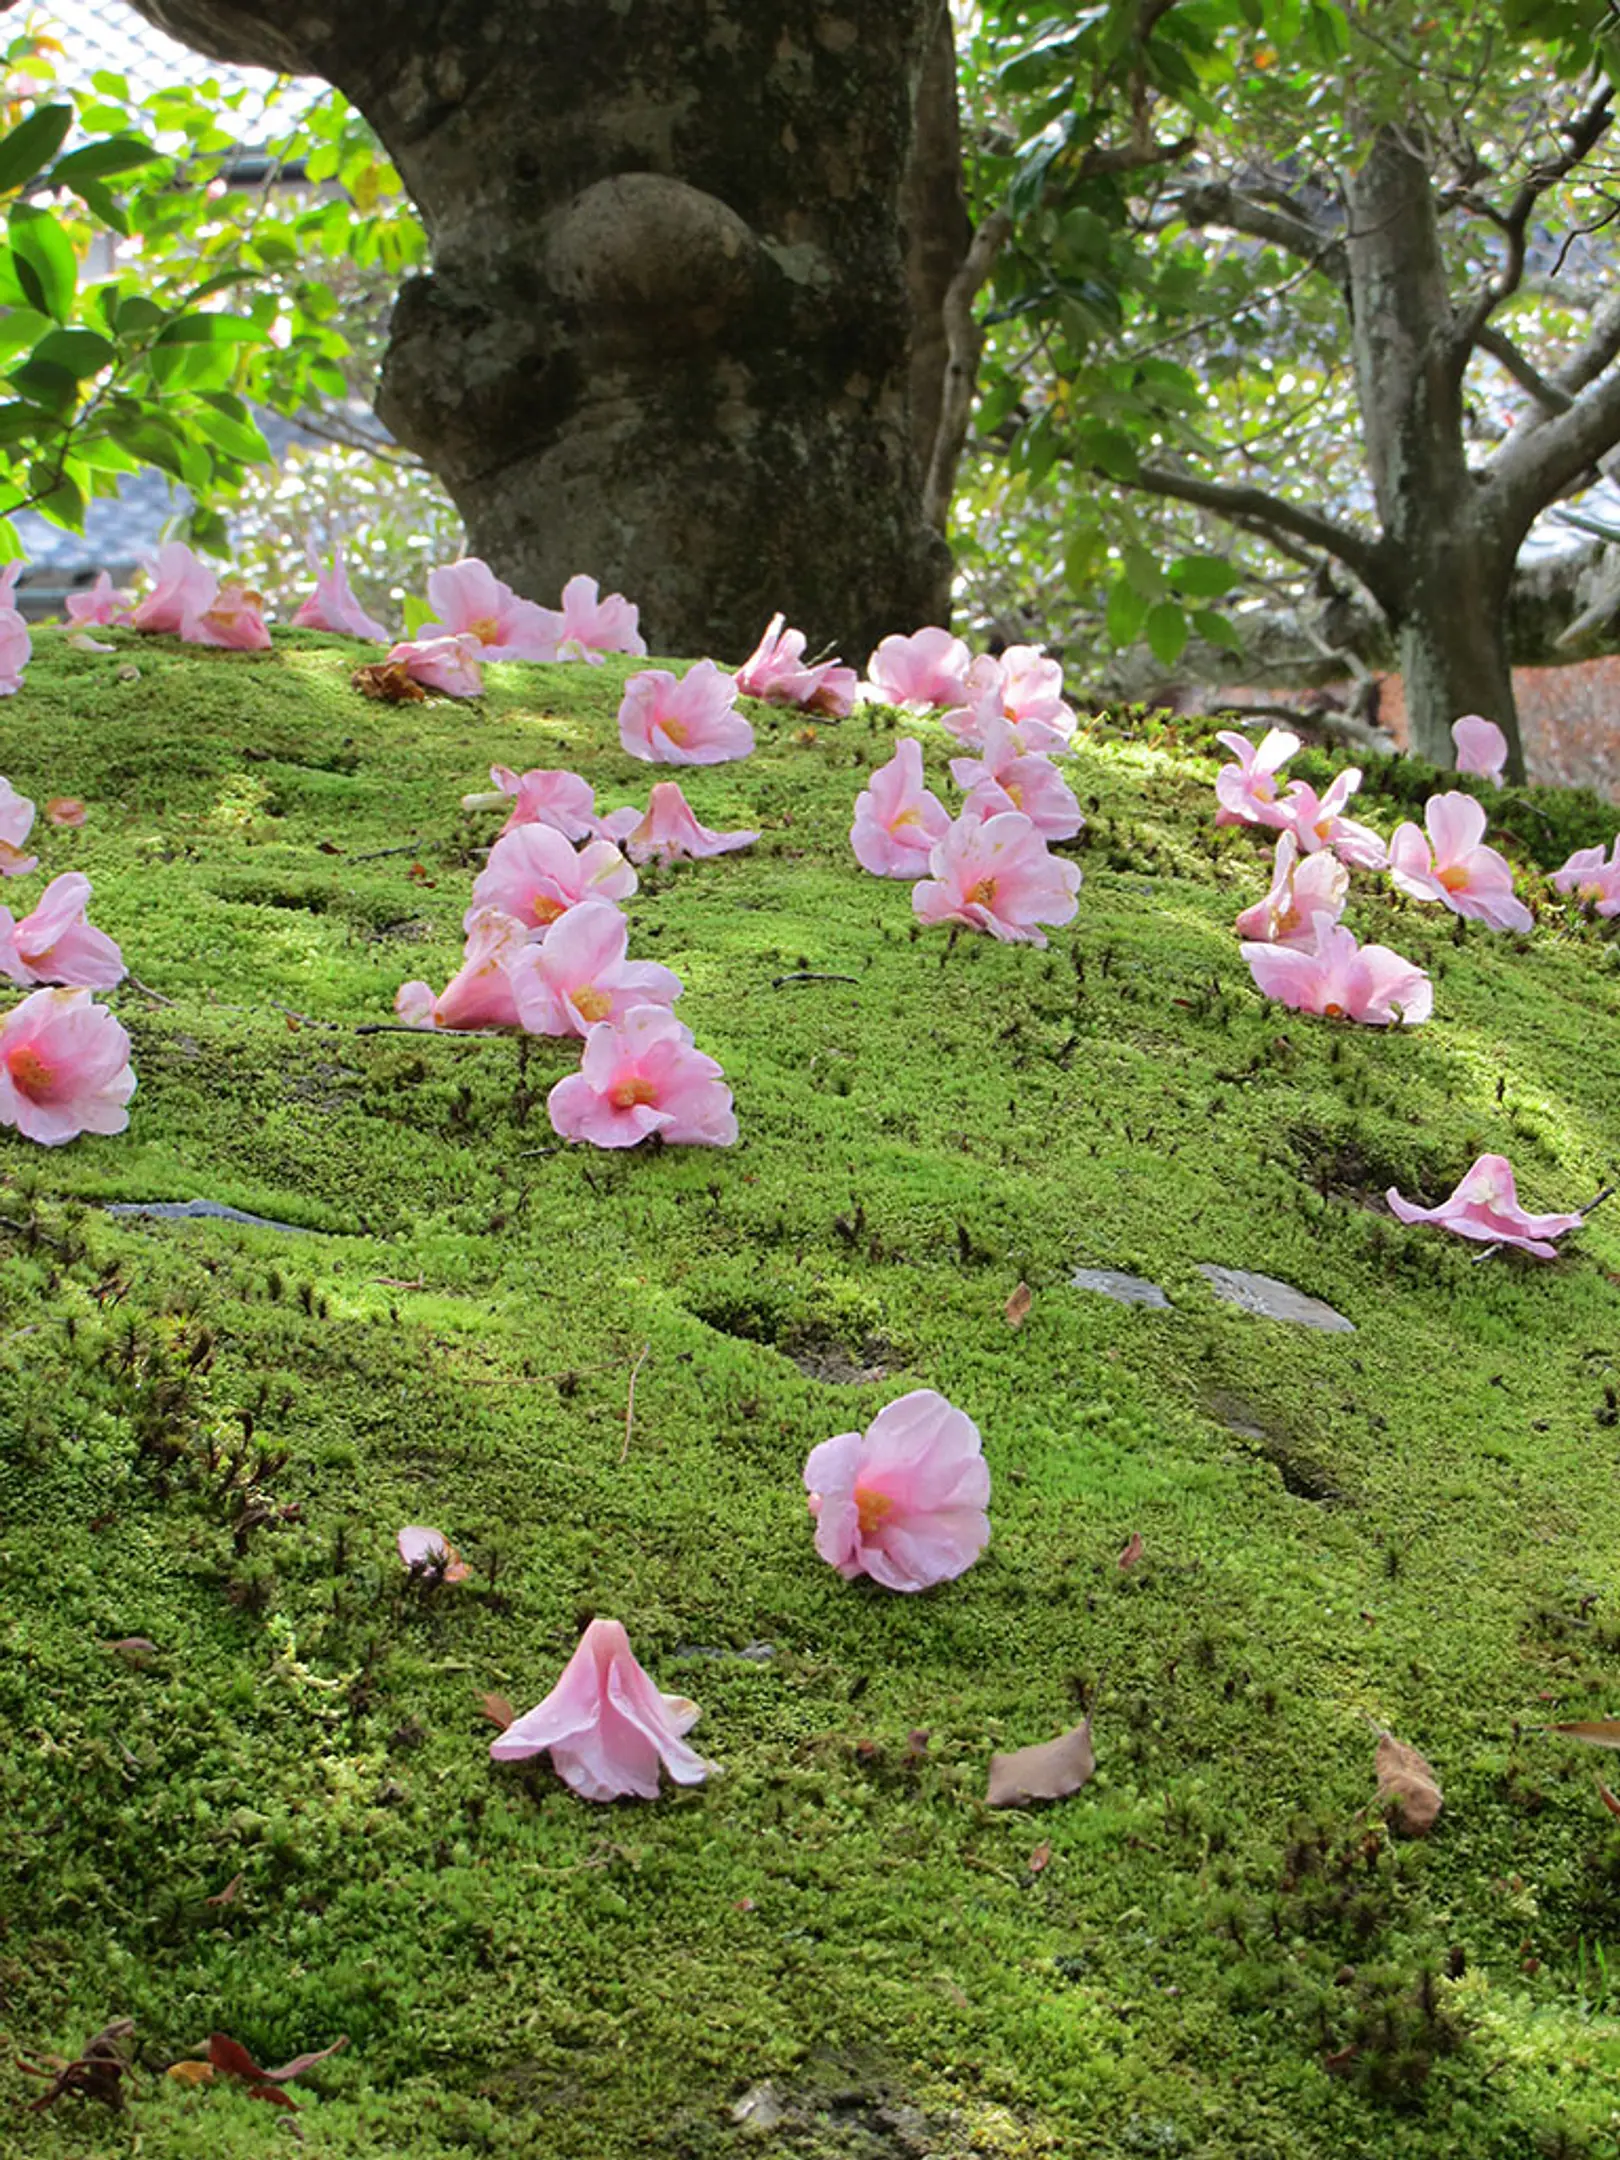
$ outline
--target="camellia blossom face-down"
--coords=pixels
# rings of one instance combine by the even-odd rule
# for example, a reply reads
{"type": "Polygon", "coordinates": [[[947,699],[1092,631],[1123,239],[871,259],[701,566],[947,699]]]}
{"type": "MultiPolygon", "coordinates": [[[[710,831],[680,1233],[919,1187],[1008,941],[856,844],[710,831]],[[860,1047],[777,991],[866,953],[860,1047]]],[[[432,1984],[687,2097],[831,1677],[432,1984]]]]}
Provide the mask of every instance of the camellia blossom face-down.
{"type": "Polygon", "coordinates": [[[0,876],[20,876],[29,874],[38,867],[38,856],[27,852],[24,845],[35,822],[36,806],[32,800],[18,793],[4,776],[0,776],[0,876]]]}
{"type": "Polygon", "coordinates": [[[663,669],[646,670],[629,678],[619,707],[618,728],[621,745],[630,755],[645,762],[693,765],[721,763],[749,756],[755,746],[752,728],[736,707],[737,682],[707,659],[694,664],[681,679],[663,669]]]}
{"type": "Polygon", "coordinates": [[[929,710],[961,706],[969,702],[967,678],[971,658],[967,645],[943,628],[928,626],[909,636],[892,635],[882,640],[867,662],[867,681],[885,703],[905,709],[929,710]]]}
{"type": "Polygon", "coordinates": [[[1428,1210],[1408,1201],[1392,1186],[1385,1195],[1391,1211],[1405,1224],[1429,1223],[1478,1242],[1512,1247],[1536,1258],[1551,1259],[1558,1255],[1552,1240],[1580,1227],[1584,1217],[1578,1213],[1536,1216],[1526,1213],[1518,1203],[1514,1174],[1506,1157],[1488,1154],[1478,1157],[1446,1201],[1428,1210]]]}
{"type": "Polygon", "coordinates": [[[985,819],[959,818],[931,853],[929,878],[913,887],[913,908],[920,921],[931,925],[952,922],[987,931],[1000,940],[1045,946],[1047,940],[1037,924],[1066,924],[1077,912],[1081,875],[1078,866],[1051,855],[1031,820],[1019,812],[1004,812],[985,819]]]}
{"type": "Polygon", "coordinates": [[[1402,891],[1418,901],[1439,901],[1458,915],[1483,922],[1496,930],[1526,932],[1534,926],[1529,909],[1514,896],[1512,868],[1500,853],[1482,844],[1487,824],[1486,809],[1471,796],[1456,791],[1431,796],[1425,807],[1424,822],[1429,838],[1411,821],[1399,825],[1391,839],[1389,853],[1390,880],[1402,891]]]}
{"type": "Polygon", "coordinates": [[[511,988],[520,1025],[531,1034],[584,1036],[597,1021],[622,1021],[635,1006],[670,1006],[682,993],[681,979],[671,970],[653,962],[632,962],[627,959],[628,923],[611,903],[587,901],[568,910],[538,943],[530,943],[509,964],[511,988]]]}
{"type": "Polygon", "coordinates": [[[854,670],[835,659],[813,665],[804,664],[805,632],[785,627],[785,615],[775,614],[758,647],[736,674],[738,692],[765,701],[844,719],[853,709],[858,680],[854,670]]]}
{"type": "Polygon", "coordinates": [[[543,932],[570,908],[588,900],[620,901],[637,891],[638,875],[613,843],[595,839],[578,851],[550,825],[529,823],[497,838],[486,865],[472,887],[472,911],[492,906],[543,932]]]}
{"type": "Polygon", "coordinates": [[[1293,833],[1305,854],[1331,848],[1348,864],[1370,869],[1382,869],[1387,862],[1387,851],[1381,837],[1371,828],[1344,815],[1344,806],[1361,785],[1362,775],[1358,768],[1348,766],[1335,777],[1322,797],[1306,782],[1294,781],[1283,798],[1262,822],[1293,833]]]}
{"type": "Polygon", "coordinates": [[[113,587],[110,574],[102,569],[89,589],[67,595],[63,604],[67,619],[77,627],[108,626],[127,623],[133,607],[132,594],[113,587]]]}
{"type": "Polygon", "coordinates": [[[972,1420],[932,1389],[920,1389],[901,1397],[881,1411],[864,1433],[841,1434],[812,1448],[803,1472],[816,1525],[816,1551],[848,1580],[864,1573],[889,1590],[916,1592],[957,1577],[979,1557],[988,1542],[990,1481],[978,1431],[972,1420]]]}
{"type": "Polygon", "coordinates": [[[614,652],[640,658],[648,649],[639,631],[639,607],[617,592],[600,598],[597,579],[581,574],[571,578],[563,588],[560,615],[542,609],[555,626],[556,658],[599,665],[603,655],[614,652]]]}
{"type": "Polygon", "coordinates": [[[560,1137],[606,1148],[632,1147],[656,1131],[669,1144],[732,1145],[737,1137],[737,1123],[720,1064],[694,1047],[692,1033],[666,1007],[639,1005],[617,1020],[603,1020],[588,1029],[580,1071],[556,1083],[548,1097],[548,1114],[560,1137]]]}
{"type": "Polygon", "coordinates": [[[1454,722],[1450,731],[1455,748],[1455,770],[1460,773],[1490,778],[1499,789],[1502,785],[1508,752],[1507,738],[1501,729],[1493,723],[1477,715],[1465,715],[1454,722]]]}
{"type": "Polygon", "coordinates": [[[1313,918],[1310,946],[1252,942],[1241,945],[1241,952],[1261,993],[1294,1010],[1375,1025],[1416,1025],[1431,1017],[1433,986],[1423,970],[1389,949],[1378,945],[1359,946],[1353,934],[1324,912],[1313,918]]]}
{"type": "Polygon", "coordinates": [[[209,606],[182,619],[178,635],[186,642],[241,651],[270,650],[272,639],[263,617],[261,595],[232,580],[219,583],[209,606]]]}
{"type": "MultiPolygon", "coordinates": [[[[532,769],[520,774],[505,765],[492,766],[490,776],[498,793],[486,805],[492,808],[503,797],[512,798],[513,806],[502,830],[503,835],[525,824],[546,824],[560,832],[571,842],[582,840],[597,831],[594,789],[583,777],[567,769],[532,769]]],[[[475,796],[462,799],[464,809],[485,808],[486,798],[475,796]]]]}
{"type": "Polygon", "coordinates": [[[933,849],[952,828],[949,811],[925,785],[922,750],[913,738],[899,738],[893,758],[872,772],[867,788],[857,796],[850,839],[859,864],[874,875],[914,880],[927,874],[933,849]]]}
{"type": "Polygon", "coordinates": [[[515,1721],[489,1748],[494,1761],[515,1761],[548,1751],[556,1774],[581,1798],[601,1802],[623,1797],[658,1798],[660,1764],[677,1784],[695,1786],[717,1770],[684,1743],[700,1712],[688,1699],[662,1694],[632,1654],[625,1628],[617,1621],[596,1618],[590,1624],[554,1688],[537,1707],[515,1721]]]}
{"type": "Polygon", "coordinates": [[[385,643],[391,642],[391,631],[365,612],[350,588],[341,546],[335,548],[330,569],[322,570],[313,546],[307,549],[308,562],[316,577],[316,590],[302,602],[292,618],[293,626],[317,629],[385,643]]]}
{"type": "Polygon", "coordinates": [[[1290,831],[1280,835],[1275,846],[1273,884],[1264,898],[1238,915],[1234,927],[1240,937],[1266,943],[1309,946],[1315,943],[1315,919],[1322,914],[1335,923],[1343,913],[1349,891],[1349,872],[1333,853],[1326,850],[1301,858],[1297,839],[1290,831]]]}
{"type": "Polygon", "coordinates": [[[125,1130],[130,1119],[125,1107],[137,1084],[129,1059],[129,1037],[114,1016],[92,1002],[89,989],[70,988],[35,990],[0,1021],[0,1124],[14,1125],[27,1139],[56,1146],[86,1133],[107,1135],[125,1130]]]}
{"type": "Polygon", "coordinates": [[[1620,836],[1616,837],[1606,861],[1602,844],[1574,852],[1560,869],[1551,874],[1550,882],[1556,890],[1594,905],[1597,916],[1610,917],[1620,913],[1620,836]]]}
{"type": "Polygon", "coordinates": [[[703,826],[697,819],[677,782],[669,781],[653,785],[647,811],[631,822],[623,811],[613,812],[603,827],[611,831],[632,861],[639,863],[650,860],[706,859],[753,845],[760,835],[749,828],[723,834],[703,826]]]}
{"type": "Polygon", "coordinates": [[[134,629],[150,633],[181,633],[185,623],[213,605],[219,584],[215,573],[185,543],[169,542],[159,548],[152,570],[152,588],[127,616],[134,629]]]}
{"type": "Polygon", "coordinates": [[[402,667],[411,680],[447,695],[468,698],[483,694],[483,681],[480,659],[486,656],[478,638],[471,631],[402,641],[390,646],[385,663],[402,667]]]}
{"type": "Polygon", "coordinates": [[[512,965],[531,940],[527,924],[495,906],[475,907],[467,915],[463,966],[436,998],[426,981],[415,980],[404,984],[396,995],[395,1010],[400,1020],[409,1026],[455,1030],[515,1028],[522,1026],[511,980],[512,965]]]}
{"type": "Polygon", "coordinates": [[[60,875],[50,882],[32,912],[18,922],[5,907],[0,907],[0,974],[22,986],[53,984],[109,989],[123,979],[126,969],[116,942],[85,919],[92,892],[90,879],[77,872],[60,875]]]}

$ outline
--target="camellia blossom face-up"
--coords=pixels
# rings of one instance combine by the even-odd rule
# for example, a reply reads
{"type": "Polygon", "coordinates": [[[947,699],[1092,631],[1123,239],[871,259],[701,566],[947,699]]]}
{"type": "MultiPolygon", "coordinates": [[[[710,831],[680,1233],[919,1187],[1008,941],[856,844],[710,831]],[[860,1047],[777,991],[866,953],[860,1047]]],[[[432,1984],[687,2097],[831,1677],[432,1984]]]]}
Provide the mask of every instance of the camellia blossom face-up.
{"type": "Polygon", "coordinates": [[[1343,913],[1349,891],[1349,872],[1331,851],[1324,850],[1301,858],[1297,840],[1290,831],[1280,834],[1275,847],[1273,881],[1266,897],[1238,915],[1234,927],[1241,938],[1268,943],[1309,946],[1315,943],[1315,919],[1323,915],[1335,923],[1343,913]]]}
{"type": "Polygon", "coordinates": [[[1513,1169],[1505,1157],[1489,1154],[1478,1157],[1449,1197],[1437,1207],[1426,1209],[1406,1200],[1393,1186],[1386,1193],[1387,1204],[1400,1221],[1407,1224],[1432,1224],[1474,1241],[1510,1247],[1542,1260],[1557,1257],[1557,1248],[1551,1241],[1581,1226],[1584,1217],[1579,1213],[1530,1215],[1519,1206],[1513,1169]]]}
{"type": "Polygon", "coordinates": [[[691,1032],[666,1007],[633,1007],[619,1021],[604,1020],[589,1028],[579,1072],[556,1083],[548,1097],[548,1112],[559,1137],[605,1148],[631,1147],[656,1132],[666,1144],[733,1145],[738,1135],[731,1094],[718,1061],[695,1049],[691,1032]]]}
{"type": "MultiPolygon", "coordinates": [[[[532,769],[520,775],[507,766],[491,766],[491,779],[498,793],[512,799],[513,806],[502,830],[503,835],[525,824],[550,825],[572,843],[590,837],[597,829],[593,786],[569,769],[532,769]]],[[[464,807],[482,807],[483,797],[465,798],[464,807]]]]}
{"type": "Polygon", "coordinates": [[[1086,824],[1077,800],[1054,763],[1046,756],[1022,753],[1013,728],[1003,720],[996,720],[987,728],[980,759],[957,758],[950,761],[952,777],[965,792],[964,813],[986,817],[1012,809],[1028,816],[1045,842],[1073,839],[1086,824]]]}
{"type": "Polygon", "coordinates": [[[1606,861],[1602,844],[1573,852],[1561,868],[1551,875],[1550,882],[1555,889],[1584,903],[1593,904],[1597,916],[1610,917],[1620,913],[1620,836],[1616,837],[1606,861]]]}
{"type": "Polygon", "coordinates": [[[7,1013],[0,1025],[0,1123],[14,1126],[24,1137],[46,1145],[59,1145],[86,1133],[106,1135],[124,1131],[130,1120],[125,1106],[136,1088],[127,1033],[113,1015],[93,1003],[87,988],[39,989],[7,1013]]]}
{"type": "Polygon", "coordinates": [[[736,707],[737,682],[709,660],[702,660],[679,679],[670,670],[646,670],[629,678],[618,710],[619,741],[628,754],[642,761],[682,765],[708,765],[748,757],[755,747],[752,728],[736,707]]]}
{"type": "Polygon", "coordinates": [[[685,1736],[701,1714],[690,1700],[661,1693],[633,1655],[624,1626],[615,1620],[593,1619],[554,1688],[537,1707],[515,1721],[489,1748],[495,1761],[516,1761],[547,1751],[556,1775],[582,1799],[602,1802],[624,1797],[657,1800],[661,1766],[678,1785],[701,1784],[717,1768],[685,1744],[685,1736]]]}
{"type": "Polygon", "coordinates": [[[1037,924],[1066,924],[1077,912],[1081,874],[1077,866],[1051,855],[1031,820],[1020,812],[1005,812],[985,819],[959,818],[930,854],[930,877],[913,888],[913,910],[923,924],[957,923],[987,932],[1004,942],[1024,942],[1044,947],[1047,941],[1037,924]]]}
{"type": "Polygon", "coordinates": [[[529,824],[500,835],[472,889],[472,908],[495,907],[542,932],[572,907],[586,900],[622,901],[637,891],[638,875],[614,844],[594,839],[578,850],[550,825],[529,824]]]}
{"type": "Polygon", "coordinates": [[[567,911],[538,943],[531,943],[510,962],[511,989],[519,1022],[531,1034],[584,1037],[596,1022],[622,1020],[634,1006],[671,1006],[683,989],[679,976],[660,964],[627,959],[628,924],[620,911],[609,903],[587,901],[567,911]]]}
{"type": "Polygon", "coordinates": [[[810,1451],[804,1470],[818,1553],[848,1579],[864,1574],[890,1590],[915,1593],[958,1576],[980,1556],[988,1542],[990,1481],[978,1430],[971,1419],[932,1389],[919,1389],[901,1397],[881,1411],[864,1433],[850,1432],[825,1441],[810,1451]]]}
{"type": "Polygon", "coordinates": [[[92,891],[90,880],[81,873],[64,873],[51,881],[30,914],[16,921],[8,908],[0,907],[0,974],[22,986],[51,984],[110,989],[122,980],[126,971],[118,945],[107,935],[89,924],[86,918],[92,891]]]}
{"type": "Polygon", "coordinates": [[[874,875],[914,880],[927,874],[933,849],[951,829],[951,814],[925,784],[922,749],[913,738],[899,738],[893,758],[872,772],[867,788],[857,796],[850,839],[858,863],[874,875]]]}
{"type": "Polygon", "coordinates": [[[1534,926],[1529,909],[1515,897],[1511,867],[1500,853],[1483,844],[1488,819],[1483,805],[1469,795],[1456,791],[1431,796],[1425,807],[1424,822],[1428,837],[1411,821],[1399,825],[1391,839],[1389,854],[1390,880],[1403,892],[1420,901],[1438,900],[1455,913],[1501,931],[1526,932],[1534,926]]]}
{"type": "Polygon", "coordinates": [[[1391,950],[1379,945],[1360,946],[1352,933],[1323,911],[1313,919],[1310,945],[1249,942],[1239,948],[1262,994],[1300,1012],[1374,1025],[1417,1025],[1431,1017],[1433,986],[1423,970],[1391,950]]]}
{"type": "Polygon", "coordinates": [[[1054,759],[1070,754],[1075,727],[1075,713],[1061,698],[1061,667],[1032,647],[1011,648],[999,659],[984,653],[973,659],[964,678],[964,701],[940,713],[941,725],[965,747],[985,751],[1000,728],[1007,730],[1013,756],[1039,755],[1054,759]]]}
{"type": "Polygon", "coordinates": [[[1385,844],[1373,829],[1344,815],[1344,806],[1361,787],[1362,775],[1358,768],[1347,767],[1335,776],[1325,795],[1319,796],[1307,782],[1293,781],[1282,799],[1261,822],[1292,832],[1305,854],[1328,848],[1332,849],[1346,862],[1361,868],[1382,869],[1387,861],[1385,844]]]}
{"type": "Polygon", "coordinates": [[[520,597],[479,558],[467,558],[429,572],[426,593],[435,618],[421,626],[416,643],[425,643],[451,637],[469,637],[475,642],[476,657],[483,660],[549,662],[557,658],[558,615],[520,597]]]}

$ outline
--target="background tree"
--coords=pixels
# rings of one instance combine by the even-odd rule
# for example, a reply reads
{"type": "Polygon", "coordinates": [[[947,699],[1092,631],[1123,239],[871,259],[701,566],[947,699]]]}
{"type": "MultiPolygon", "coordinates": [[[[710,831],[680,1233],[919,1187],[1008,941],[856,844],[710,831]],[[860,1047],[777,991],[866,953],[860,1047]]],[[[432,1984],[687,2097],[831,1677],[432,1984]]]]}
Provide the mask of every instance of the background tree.
{"type": "MultiPolygon", "coordinates": [[[[1518,749],[1504,625],[1514,564],[1530,523],[1620,439],[1620,305],[1601,304],[1581,324],[1578,288],[1591,286],[1590,259],[1568,272],[1582,229],[1602,217],[1613,97],[1594,38],[1600,11],[1567,7],[1551,22],[1475,5],[1436,18],[1397,6],[1339,8],[1319,0],[1154,0],[1137,11],[1136,121],[1165,151],[1121,180],[1086,173],[1084,147],[1098,126],[1094,84],[1119,31],[1119,10],[1061,22],[1017,5],[991,11],[995,84],[1040,124],[1021,146],[980,159],[979,181],[1017,211],[1017,239],[998,267],[996,297],[1007,325],[985,412],[991,427],[1015,419],[1014,461],[1041,477],[1065,459],[1130,489],[1218,515],[1334,590],[1334,565],[1361,585],[1399,641],[1414,747],[1448,764],[1450,720],[1470,709],[1498,720],[1518,749]],[[1295,412],[1350,394],[1362,468],[1322,497],[1287,448],[1276,412],[1240,414],[1220,388],[1246,379],[1258,338],[1295,412]],[[1523,43],[1525,28],[1556,31],[1563,43],[1552,60],[1523,43]],[[1504,385],[1519,402],[1508,429],[1480,425],[1481,409],[1502,411],[1504,385]]],[[[1108,614],[1116,637],[1144,631],[1170,662],[1192,626],[1231,640],[1210,607],[1229,573],[1192,557],[1166,567],[1140,542],[1118,548],[1108,614]]],[[[1106,528],[1090,519],[1095,548],[1070,547],[1070,574],[1083,581],[1105,551],[1106,528]]]]}

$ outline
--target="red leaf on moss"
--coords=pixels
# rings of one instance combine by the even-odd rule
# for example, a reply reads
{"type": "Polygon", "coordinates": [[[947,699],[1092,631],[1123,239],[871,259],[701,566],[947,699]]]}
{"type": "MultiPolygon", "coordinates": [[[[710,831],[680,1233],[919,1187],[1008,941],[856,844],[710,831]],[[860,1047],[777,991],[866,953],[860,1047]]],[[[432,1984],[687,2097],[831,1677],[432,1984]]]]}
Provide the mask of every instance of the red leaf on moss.
{"type": "Polygon", "coordinates": [[[1133,1532],[1118,1557],[1118,1566],[1120,1570],[1127,1571],[1141,1559],[1145,1550],[1144,1540],[1139,1532],[1133,1532]]]}

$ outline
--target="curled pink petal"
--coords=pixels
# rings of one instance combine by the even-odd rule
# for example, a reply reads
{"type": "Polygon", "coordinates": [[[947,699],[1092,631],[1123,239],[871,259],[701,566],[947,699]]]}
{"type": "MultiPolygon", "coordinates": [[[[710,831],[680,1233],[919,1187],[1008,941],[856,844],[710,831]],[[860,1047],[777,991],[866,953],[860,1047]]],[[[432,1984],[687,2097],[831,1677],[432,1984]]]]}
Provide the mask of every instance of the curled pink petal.
{"type": "Polygon", "coordinates": [[[760,837],[756,830],[740,830],[724,835],[700,824],[677,782],[659,782],[652,787],[648,810],[625,834],[622,846],[632,861],[694,859],[705,859],[750,846],[760,837]]]}
{"type": "Polygon", "coordinates": [[[307,552],[317,580],[315,592],[303,601],[292,618],[294,627],[306,627],[388,643],[392,636],[386,627],[366,613],[350,587],[341,547],[335,547],[331,567],[322,572],[312,546],[307,552]]]}
{"type": "Polygon", "coordinates": [[[757,648],[736,675],[739,693],[773,703],[842,718],[852,712],[858,681],[854,670],[834,660],[809,666],[802,661],[807,641],[803,632],[785,627],[785,618],[780,612],[774,616],[757,648]]]}
{"type": "Polygon", "coordinates": [[[1458,772],[1489,778],[1500,789],[1509,752],[1507,738],[1497,725],[1477,715],[1465,715],[1452,724],[1451,734],[1455,749],[1455,768],[1458,772]]]}

